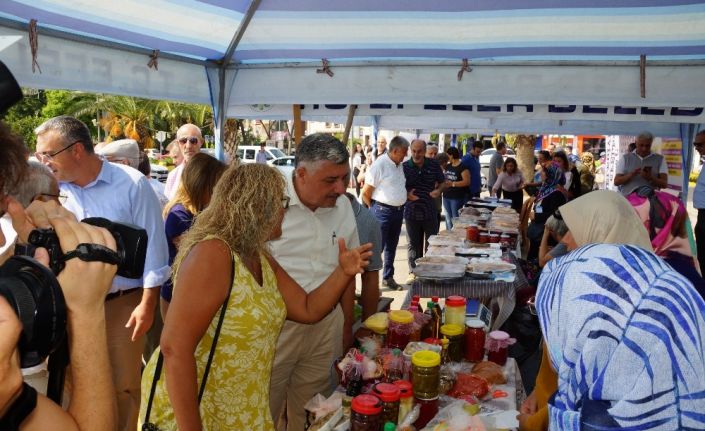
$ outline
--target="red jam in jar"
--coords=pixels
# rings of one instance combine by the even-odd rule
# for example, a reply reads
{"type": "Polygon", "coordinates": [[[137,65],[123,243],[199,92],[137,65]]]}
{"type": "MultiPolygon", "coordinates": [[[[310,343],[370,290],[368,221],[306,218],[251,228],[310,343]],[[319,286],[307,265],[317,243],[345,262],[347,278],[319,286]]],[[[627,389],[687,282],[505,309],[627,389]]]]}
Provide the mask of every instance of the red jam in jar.
{"type": "Polygon", "coordinates": [[[501,366],[505,366],[508,356],[508,346],[515,343],[515,339],[509,337],[509,334],[503,331],[493,331],[488,334],[486,345],[488,352],[488,360],[501,366]]]}
{"type": "Polygon", "coordinates": [[[353,398],[351,406],[352,411],[351,416],[351,431],[378,431],[381,427],[381,415],[383,407],[383,403],[375,395],[363,394],[353,398]]]}
{"type": "Polygon", "coordinates": [[[484,329],[485,325],[483,321],[479,319],[469,319],[466,321],[465,342],[465,359],[470,362],[481,362],[484,358],[485,339],[486,337],[484,329]]]}
{"type": "Polygon", "coordinates": [[[478,226],[474,224],[470,224],[466,229],[466,239],[469,241],[474,242],[478,242],[479,240],[479,234],[480,234],[478,226]]]}

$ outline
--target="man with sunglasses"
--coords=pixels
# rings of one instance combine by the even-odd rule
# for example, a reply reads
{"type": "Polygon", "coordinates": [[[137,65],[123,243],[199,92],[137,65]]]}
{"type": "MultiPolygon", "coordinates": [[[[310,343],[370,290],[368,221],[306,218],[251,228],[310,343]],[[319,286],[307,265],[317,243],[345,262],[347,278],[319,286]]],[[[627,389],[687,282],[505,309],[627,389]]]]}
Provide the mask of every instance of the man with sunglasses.
{"type": "Polygon", "coordinates": [[[73,213],[79,219],[90,217],[101,217],[138,226],[146,230],[148,235],[147,255],[142,279],[132,279],[116,276],[105,301],[105,315],[110,359],[118,406],[119,430],[134,430],[137,425],[137,416],[139,411],[142,355],[146,333],[152,325],[156,306],[159,296],[159,287],[169,277],[168,252],[159,202],[146,179],[140,172],[125,165],[104,161],[95,153],[88,128],[80,121],[70,116],[59,116],[46,121],[36,129],[37,143],[35,156],[53,172],[60,185],[61,193],[68,196],[64,207],[73,213]]]}
{"type": "MultiPolygon", "coordinates": [[[[705,270],[705,173],[705,169],[701,169],[693,194],[693,205],[698,211],[697,221],[694,230],[697,249],[697,256],[701,273],[705,270]]],[[[705,155],[705,129],[696,134],[693,144],[701,157],[705,155]]]]}
{"type": "Polygon", "coordinates": [[[165,194],[168,199],[172,199],[179,187],[181,177],[184,167],[195,154],[198,154],[203,143],[202,133],[199,127],[188,123],[183,125],[177,130],[176,139],[183,159],[182,163],[169,173],[167,179],[165,187],[165,194]]]}

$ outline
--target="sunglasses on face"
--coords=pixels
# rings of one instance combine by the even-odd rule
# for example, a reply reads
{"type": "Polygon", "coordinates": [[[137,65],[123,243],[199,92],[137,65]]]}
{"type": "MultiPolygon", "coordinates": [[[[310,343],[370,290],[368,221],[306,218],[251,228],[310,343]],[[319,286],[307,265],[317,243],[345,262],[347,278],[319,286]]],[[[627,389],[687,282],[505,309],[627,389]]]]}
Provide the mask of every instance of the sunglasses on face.
{"type": "Polygon", "coordinates": [[[196,137],[192,136],[193,137],[183,137],[178,140],[181,145],[185,144],[188,142],[193,145],[197,144],[199,141],[200,140],[196,137]]]}

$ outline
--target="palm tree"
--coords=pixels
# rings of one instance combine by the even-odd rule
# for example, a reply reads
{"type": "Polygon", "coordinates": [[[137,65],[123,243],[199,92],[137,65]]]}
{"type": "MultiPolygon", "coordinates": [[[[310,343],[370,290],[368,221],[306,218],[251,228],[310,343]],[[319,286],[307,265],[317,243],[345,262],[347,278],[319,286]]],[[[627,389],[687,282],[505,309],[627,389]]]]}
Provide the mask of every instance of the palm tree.
{"type": "Polygon", "coordinates": [[[527,182],[533,180],[535,167],[534,158],[535,136],[517,135],[515,139],[515,151],[518,168],[527,182]]]}

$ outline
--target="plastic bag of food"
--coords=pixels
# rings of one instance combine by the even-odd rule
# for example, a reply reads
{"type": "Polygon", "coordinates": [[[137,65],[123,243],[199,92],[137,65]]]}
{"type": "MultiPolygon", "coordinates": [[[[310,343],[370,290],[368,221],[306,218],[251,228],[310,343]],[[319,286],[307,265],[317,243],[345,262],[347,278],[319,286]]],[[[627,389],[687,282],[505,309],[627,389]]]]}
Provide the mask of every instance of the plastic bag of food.
{"type": "Polygon", "coordinates": [[[457,400],[441,409],[433,420],[431,420],[423,430],[426,431],[486,431],[486,428],[481,419],[476,415],[479,411],[479,405],[468,403],[462,400],[457,400]]]}
{"type": "Polygon", "coordinates": [[[312,425],[307,429],[312,430],[317,430],[322,429],[324,425],[331,421],[335,425],[342,415],[342,393],[338,392],[334,392],[329,398],[325,398],[322,394],[317,394],[306,403],[304,407],[307,413],[307,417],[312,425]],[[336,415],[340,409],[340,416],[336,415]],[[335,416],[339,416],[334,421],[335,416]]]}
{"type": "Polygon", "coordinates": [[[504,368],[496,363],[489,361],[484,361],[476,364],[472,369],[472,373],[479,376],[483,378],[491,385],[497,385],[504,384],[508,381],[504,373],[504,368]]]}
{"type": "Polygon", "coordinates": [[[449,396],[460,399],[473,400],[472,396],[480,399],[484,397],[488,394],[490,389],[489,384],[485,379],[479,376],[472,374],[458,373],[456,376],[456,382],[452,389],[448,393],[449,396]]]}
{"type": "Polygon", "coordinates": [[[369,317],[363,322],[363,326],[369,329],[378,334],[386,334],[388,326],[388,312],[378,312],[369,317]]]}

